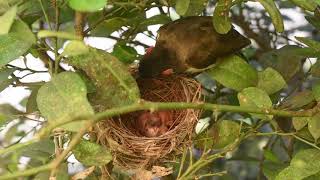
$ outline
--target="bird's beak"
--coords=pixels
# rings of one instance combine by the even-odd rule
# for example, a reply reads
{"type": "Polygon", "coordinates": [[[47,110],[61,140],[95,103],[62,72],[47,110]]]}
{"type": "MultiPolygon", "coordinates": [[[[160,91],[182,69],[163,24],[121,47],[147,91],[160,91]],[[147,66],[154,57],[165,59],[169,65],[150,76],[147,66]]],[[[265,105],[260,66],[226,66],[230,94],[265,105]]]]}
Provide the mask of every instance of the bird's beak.
{"type": "Polygon", "coordinates": [[[168,76],[173,74],[174,72],[172,68],[164,70],[161,74],[165,76],[168,76]]]}

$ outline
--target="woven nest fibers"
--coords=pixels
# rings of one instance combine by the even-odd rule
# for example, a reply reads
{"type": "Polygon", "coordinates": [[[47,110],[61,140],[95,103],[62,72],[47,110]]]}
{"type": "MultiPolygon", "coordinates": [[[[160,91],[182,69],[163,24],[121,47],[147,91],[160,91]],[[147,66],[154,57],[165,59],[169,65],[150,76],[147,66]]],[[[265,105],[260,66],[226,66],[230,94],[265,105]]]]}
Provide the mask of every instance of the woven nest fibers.
{"type": "MultiPolygon", "coordinates": [[[[191,145],[192,135],[194,131],[194,127],[199,117],[200,110],[187,109],[185,110],[173,110],[152,112],[146,111],[133,112],[119,117],[102,121],[97,124],[97,135],[100,143],[110,149],[113,155],[114,165],[124,169],[134,169],[149,168],[154,165],[171,159],[176,155],[181,153],[184,147],[191,145]]],[[[199,83],[192,79],[183,76],[171,75],[173,76],[149,79],[136,79],[139,86],[142,98],[148,101],[159,102],[197,102],[201,101],[201,87],[199,83]]]]}

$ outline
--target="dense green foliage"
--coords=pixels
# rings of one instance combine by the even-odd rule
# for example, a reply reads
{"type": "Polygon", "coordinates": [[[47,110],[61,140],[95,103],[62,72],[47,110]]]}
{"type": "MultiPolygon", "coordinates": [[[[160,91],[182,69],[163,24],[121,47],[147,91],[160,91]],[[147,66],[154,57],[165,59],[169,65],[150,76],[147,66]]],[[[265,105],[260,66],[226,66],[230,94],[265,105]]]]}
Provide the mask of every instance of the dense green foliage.
{"type": "Polygon", "coordinates": [[[260,0],[254,1],[236,0],[51,0],[1,0],[0,5],[0,91],[10,88],[23,87],[31,93],[21,104],[24,108],[18,109],[8,104],[0,104],[0,179],[23,177],[27,179],[47,179],[52,176],[61,179],[69,179],[73,174],[68,173],[68,157],[72,153],[79,162],[87,168],[85,172],[78,168],[75,177],[81,178],[96,179],[102,174],[101,165],[107,165],[110,175],[115,178],[128,178],[128,173],[112,167],[112,153],[106,148],[96,144],[88,132],[92,124],[104,118],[142,109],[156,109],[160,104],[141,105],[139,87],[129,71],[129,67],[136,64],[142,56],[137,51],[149,46],[139,38],[139,34],[152,39],[157,37],[149,26],[167,23],[181,17],[202,15],[211,16],[215,30],[224,35],[235,25],[252,41],[252,45],[242,50],[242,55],[231,55],[220,60],[216,66],[195,77],[203,86],[203,94],[208,103],[217,104],[216,109],[206,109],[202,116],[211,118],[202,132],[194,135],[194,150],[186,149],[184,154],[176,159],[178,163],[165,163],[165,167],[173,167],[173,172],[168,178],[186,179],[203,178],[218,175],[223,179],[260,179],[265,177],[269,179],[320,179],[319,143],[320,133],[320,108],[318,104],[320,97],[320,50],[320,0],[260,0]],[[110,52],[92,47],[88,43],[94,36],[117,41],[110,52]],[[308,23],[298,24],[291,29],[285,25],[296,22],[287,12],[302,14],[308,23]],[[32,75],[39,77],[50,76],[51,80],[47,82],[27,80],[32,75]],[[44,68],[33,64],[35,58],[43,64],[44,68]],[[293,37],[302,32],[308,37],[293,37]],[[150,17],[150,12],[158,13],[150,17]]]}

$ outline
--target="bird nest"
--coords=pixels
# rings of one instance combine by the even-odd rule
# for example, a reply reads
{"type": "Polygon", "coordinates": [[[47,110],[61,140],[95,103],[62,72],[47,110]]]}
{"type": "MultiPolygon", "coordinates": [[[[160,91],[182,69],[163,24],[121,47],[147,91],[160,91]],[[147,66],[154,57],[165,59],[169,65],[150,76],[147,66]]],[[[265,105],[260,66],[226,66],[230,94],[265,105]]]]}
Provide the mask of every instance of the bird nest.
{"type": "MultiPolygon", "coordinates": [[[[113,155],[113,164],[123,169],[136,169],[147,168],[165,161],[171,160],[176,155],[181,153],[186,146],[190,146],[192,141],[192,136],[195,125],[199,117],[200,110],[188,109],[183,110],[173,110],[152,112],[146,111],[140,111],[126,114],[116,118],[108,119],[97,124],[97,129],[98,141],[103,145],[110,149],[113,155]],[[145,125],[151,120],[153,116],[156,122],[145,125]]],[[[141,95],[144,100],[156,102],[201,102],[201,85],[193,79],[176,75],[171,76],[148,79],[137,79],[137,83],[140,89],[141,95]]]]}

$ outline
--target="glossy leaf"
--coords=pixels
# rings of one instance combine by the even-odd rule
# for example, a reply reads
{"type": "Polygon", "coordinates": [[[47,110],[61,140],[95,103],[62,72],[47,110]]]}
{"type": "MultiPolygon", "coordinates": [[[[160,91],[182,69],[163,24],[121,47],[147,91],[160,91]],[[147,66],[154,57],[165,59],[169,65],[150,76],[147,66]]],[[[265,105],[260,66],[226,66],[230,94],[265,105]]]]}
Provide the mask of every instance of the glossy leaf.
{"type": "Polygon", "coordinates": [[[315,140],[318,140],[320,136],[320,115],[319,113],[315,115],[311,118],[308,118],[308,129],[312,136],[313,136],[315,140]]]}
{"type": "Polygon", "coordinates": [[[274,1],[275,0],[256,0],[263,6],[270,16],[272,20],[274,26],[277,32],[283,32],[284,30],[284,25],[282,17],[279,10],[276,5],[274,1]]]}
{"type": "Polygon", "coordinates": [[[85,45],[83,41],[73,40],[68,43],[64,49],[63,53],[61,54],[63,55],[72,56],[88,53],[89,51],[89,47],[85,45]]]}
{"type": "Polygon", "coordinates": [[[298,131],[305,127],[308,123],[308,120],[312,117],[293,117],[292,120],[293,125],[296,130],[298,131]]]}
{"type": "Polygon", "coordinates": [[[102,147],[102,146],[92,142],[86,140],[82,140],[74,149],[72,152],[73,152],[77,160],[87,166],[99,166],[104,165],[108,163],[112,160],[112,156],[110,152],[106,149],[102,147]]]}
{"type": "Polygon", "coordinates": [[[76,67],[84,71],[90,79],[95,84],[96,88],[96,93],[89,97],[92,103],[98,111],[104,110],[108,108],[115,107],[120,107],[124,105],[128,105],[133,103],[137,101],[140,97],[139,90],[135,80],[130,74],[127,70],[126,66],[113,56],[103,51],[91,48],[89,53],[80,55],[78,56],[74,56],[68,59],[67,63],[76,67]]]}
{"type": "Polygon", "coordinates": [[[0,67],[2,67],[11,61],[17,58],[27,52],[27,51],[36,40],[33,34],[27,25],[23,22],[19,20],[16,20],[12,25],[9,33],[5,35],[0,35],[0,67]]]}
{"type": "Polygon", "coordinates": [[[71,8],[77,11],[86,12],[94,12],[102,9],[107,4],[107,0],[69,0],[68,3],[71,8]]]}
{"type": "Polygon", "coordinates": [[[318,20],[319,19],[313,16],[305,16],[306,20],[311,24],[317,29],[319,30],[320,28],[320,21],[318,20]]]}
{"type": "Polygon", "coordinates": [[[215,124],[212,129],[209,130],[212,131],[214,144],[213,142],[213,148],[220,149],[218,148],[222,148],[228,145],[233,143],[239,136],[240,129],[240,125],[237,123],[233,121],[229,120],[222,120],[215,124]]]}
{"type": "Polygon", "coordinates": [[[218,1],[216,4],[216,5],[213,16],[213,24],[216,31],[221,34],[225,34],[229,32],[232,27],[231,20],[229,16],[229,11],[231,7],[232,1],[233,0],[218,0],[218,1]]]}
{"type": "MultiPolygon", "coordinates": [[[[272,107],[272,102],[269,97],[267,93],[264,91],[255,87],[251,87],[244,89],[238,93],[238,99],[240,103],[240,106],[246,107],[257,108],[267,108],[267,109],[272,107]]],[[[253,116],[262,119],[271,119],[272,117],[272,115],[266,116],[268,115],[254,114],[250,114],[253,116]]]]}
{"type": "Polygon", "coordinates": [[[177,13],[182,16],[185,15],[185,14],[187,11],[189,7],[190,3],[191,0],[176,0],[176,3],[175,8],[177,13]]]}
{"type": "Polygon", "coordinates": [[[122,62],[127,63],[131,63],[135,60],[137,59],[137,55],[138,55],[136,50],[132,47],[122,44],[116,44],[114,48],[112,53],[110,53],[122,62]]]}
{"type": "Polygon", "coordinates": [[[272,68],[268,68],[263,71],[258,73],[259,80],[258,83],[257,87],[265,91],[269,94],[273,94],[273,93],[277,92],[285,87],[286,87],[286,83],[282,76],[277,71],[272,68]]]}
{"type": "MultiPolygon", "coordinates": [[[[80,76],[75,73],[71,72],[63,72],[54,77],[50,82],[48,82],[39,89],[37,97],[37,104],[40,111],[43,116],[48,119],[48,122],[51,123],[58,121],[62,122],[66,120],[70,120],[84,116],[92,115],[94,113],[92,108],[87,99],[87,91],[86,86],[80,77],[80,76]]],[[[61,126],[64,128],[71,131],[78,131],[84,125],[85,121],[77,121],[61,126]]]]}
{"type": "Polygon", "coordinates": [[[1,16],[0,17],[0,25],[1,23],[0,30],[0,35],[3,35],[8,34],[8,33],[10,29],[12,24],[13,24],[15,16],[16,16],[17,8],[15,5],[14,7],[10,8],[6,13],[1,16]]]}
{"type": "Polygon", "coordinates": [[[307,177],[315,174],[319,172],[320,170],[320,151],[316,149],[307,149],[305,150],[299,151],[293,158],[290,163],[290,166],[281,171],[276,177],[275,180],[301,180],[307,177]]]}
{"type": "Polygon", "coordinates": [[[244,60],[238,56],[233,55],[235,56],[229,56],[225,58],[220,59],[216,66],[207,71],[209,75],[223,85],[227,87],[235,90],[240,91],[245,88],[249,87],[256,86],[258,81],[258,74],[256,70],[252,67],[244,60]],[[233,67],[238,67],[236,68],[233,67]]]}

